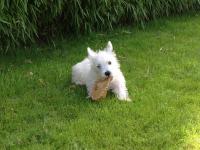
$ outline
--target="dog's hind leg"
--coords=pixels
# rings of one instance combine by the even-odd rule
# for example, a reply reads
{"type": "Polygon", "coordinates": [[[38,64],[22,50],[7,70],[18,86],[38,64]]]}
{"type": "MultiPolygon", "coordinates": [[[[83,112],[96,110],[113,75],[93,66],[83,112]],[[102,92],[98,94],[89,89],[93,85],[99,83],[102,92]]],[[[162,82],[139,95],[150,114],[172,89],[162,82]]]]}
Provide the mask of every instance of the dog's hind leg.
{"type": "Polygon", "coordinates": [[[89,61],[88,59],[84,59],[84,60],[79,63],[78,63],[72,67],[72,82],[79,85],[85,85],[86,83],[86,79],[88,75],[89,69],[90,71],[90,66],[89,61]]]}

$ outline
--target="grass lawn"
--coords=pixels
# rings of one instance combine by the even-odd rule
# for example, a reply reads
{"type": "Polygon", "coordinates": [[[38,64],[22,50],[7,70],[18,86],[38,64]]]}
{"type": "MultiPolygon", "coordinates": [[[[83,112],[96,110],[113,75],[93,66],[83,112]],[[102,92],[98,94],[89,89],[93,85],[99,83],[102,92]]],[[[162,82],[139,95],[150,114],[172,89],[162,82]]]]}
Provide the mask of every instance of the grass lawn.
{"type": "Polygon", "coordinates": [[[35,46],[20,51],[14,56],[8,56],[0,57],[0,149],[101,149],[168,149],[200,149],[200,15],[194,15],[190,16],[174,17],[149,23],[144,31],[138,28],[128,28],[118,29],[110,33],[101,34],[97,33],[75,39],[65,39],[56,41],[49,46],[35,46]],[[71,69],[72,65],[81,60],[87,55],[86,50],[87,46],[96,49],[104,47],[109,39],[111,40],[121,63],[122,70],[126,78],[129,91],[132,102],[123,102],[119,101],[111,94],[104,100],[100,102],[92,102],[86,98],[87,95],[85,87],[72,86],[71,81],[71,69]],[[30,52],[32,48],[34,51],[30,52]]]}

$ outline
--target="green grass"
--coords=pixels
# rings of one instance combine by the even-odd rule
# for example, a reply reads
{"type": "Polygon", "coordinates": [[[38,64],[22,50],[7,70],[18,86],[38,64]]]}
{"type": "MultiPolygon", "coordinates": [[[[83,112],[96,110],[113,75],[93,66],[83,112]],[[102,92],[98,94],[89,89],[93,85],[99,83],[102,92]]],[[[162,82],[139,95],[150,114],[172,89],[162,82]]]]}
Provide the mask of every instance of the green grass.
{"type": "Polygon", "coordinates": [[[15,56],[5,56],[0,58],[0,148],[3,149],[113,149],[168,149],[200,149],[200,15],[177,17],[161,20],[149,23],[145,30],[127,28],[115,30],[111,33],[93,34],[75,39],[66,39],[55,41],[51,46],[36,46],[19,51],[15,56]],[[86,88],[71,85],[71,66],[86,56],[86,47],[89,46],[96,49],[104,46],[108,40],[111,40],[115,48],[127,81],[127,84],[132,102],[120,102],[110,93],[106,99],[101,102],[92,102],[86,98],[86,88]]]}

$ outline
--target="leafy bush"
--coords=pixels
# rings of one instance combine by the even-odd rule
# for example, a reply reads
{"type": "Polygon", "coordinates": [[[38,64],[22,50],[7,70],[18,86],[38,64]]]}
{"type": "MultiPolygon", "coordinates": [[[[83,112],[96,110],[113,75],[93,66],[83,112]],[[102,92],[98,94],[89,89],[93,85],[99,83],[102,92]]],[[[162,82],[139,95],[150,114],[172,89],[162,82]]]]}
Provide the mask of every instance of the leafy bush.
{"type": "Polygon", "coordinates": [[[31,0],[15,0],[17,1],[9,0],[0,0],[0,40],[1,52],[4,53],[11,47],[15,46],[24,45],[34,42],[36,40],[46,39],[51,37],[59,33],[82,33],[94,31],[99,30],[104,30],[111,29],[119,24],[128,24],[139,23],[143,24],[143,22],[151,19],[155,19],[162,16],[167,16],[173,13],[181,13],[190,10],[198,10],[200,5],[200,0],[31,0]]]}

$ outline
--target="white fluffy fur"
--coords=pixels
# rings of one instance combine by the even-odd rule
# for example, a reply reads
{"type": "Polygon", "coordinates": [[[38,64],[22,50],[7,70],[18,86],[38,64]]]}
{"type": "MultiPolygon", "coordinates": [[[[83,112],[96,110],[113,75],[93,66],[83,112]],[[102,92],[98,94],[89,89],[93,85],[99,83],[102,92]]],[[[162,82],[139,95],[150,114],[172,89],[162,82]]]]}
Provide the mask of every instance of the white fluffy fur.
{"type": "Polygon", "coordinates": [[[99,79],[106,78],[105,72],[108,71],[112,74],[110,74],[113,78],[113,80],[111,81],[109,89],[111,89],[115,94],[118,98],[120,100],[125,100],[129,101],[128,92],[126,86],[126,82],[122,72],[121,72],[119,63],[114,52],[113,51],[113,47],[111,42],[109,41],[105,49],[97,52],[94,52],[93,50],[88,47],[87,52],[88,50],[88,57],[83,60],[72,67],[72,82],[79,85],[86,85],[88,93],[88,96],[91,97],[91,92],[95,82],[99,79]],[[111,62],[111,64],[108,63],[111,62]]]}

